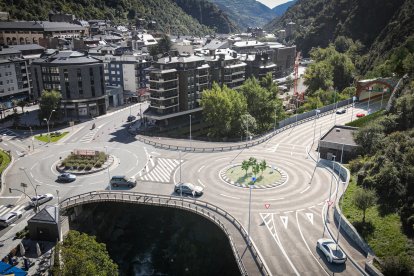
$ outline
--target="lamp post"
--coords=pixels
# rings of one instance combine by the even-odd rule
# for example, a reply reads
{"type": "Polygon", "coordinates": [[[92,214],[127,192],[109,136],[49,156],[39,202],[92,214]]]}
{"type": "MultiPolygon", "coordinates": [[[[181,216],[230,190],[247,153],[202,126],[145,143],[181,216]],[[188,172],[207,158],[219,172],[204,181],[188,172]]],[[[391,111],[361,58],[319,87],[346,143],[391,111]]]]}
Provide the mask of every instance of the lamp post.
{"type": "Polygon", "coordinates": [[[352,106],[351,119],[351,123],[353,120],[353,114],[354,108],[356,97],[357,96],[353,96],[352,99],[352,106]]]}
{"type": "Polygon", "coordinates": [[[181,170],[181,166],[182,162],[181,157],[181,151],[179,151],[179,163],[180,161],[179,165],[180,163],[179,170],[179,175],[180,191],[180,195],[182,199],[182,180],[181,175],[182,177],[181,170]]]}
{"type": "MultiPolygon", "coordinates": [[[[25,168],[23,167],[18,168],[23,171],[29,181],[29,182],[31,185],[35,193],[37,199],[38,196],[37,191],[37,187],[41,185],[37,184],[36,187],[32,182],[27,173],[25,168]]],[[[38,210],[38,200],[36,200],[35,207],[35,211],[37,214],[38,210]]]]}
{"type": "Polygon", "coordinates": [[[251,199],[252,187],[255,183],[256,179],[256,176],[253,176],[252,179],[253,184],[251,185],[249,185],[249,203],[248,220],[248,235],[249,245],[250,243],[250,229],[251,213],[251,199]]]}
{"type": "Polygon", "coordinates": [[[275,114],[274,129],[274,133],[276,131],[277,117],[277,106],[276,104],[275,110],[275,114]]]}
{"type": "Polygon", "coordinates": [[[318,115],[320,112],[320,110],[319,109],[315,109],[315,114],[314,125],[314,129],[313,144],[315,139],[316,133],[316,122],[318,115]]]}
{"type": "Polygon", "coordinates": [[[367,109],[368,113],[370,108],[370,103],[371,95],[372,87],[369,87],[369,97],[368,102],[367,109]]]}
{"type": "Polygon", "coordinates": [[[381,105],[380,109],[382,109],[383,103],[384,94],[388,91],[386,87],[385,89],[384,87],[381,99],[381,105]]]}
{"type": "Polygon", "coordinates": [[[48,138],[50,144],[51,139],[50,134],[49,123],[52,115],[55,110],[53,109],[50,114],[49,119],[44,118],[43,120],[47,122],[48,134],[48,138]]]}
{"type": "MultiPolygon", "coordinates": [[[[109,165],[107,168],[108,179],[109,187],[109,191],[111,191],[111,182],[110,182],[111,180],[109,168],[109,165]]],[[[108,148],[107,146],[103,147],[105,148],[106,154],[108,157],[108,148]]]]}
{"type": "Polygon", "coordinates": [[[335,166],[335,161],[336,157],[335,155],[331,156],[333,157],[333,162],[332,171],[331,178],[330,189],[328,203],[327,213],[328,215],[330,205],[331,203],[332,188],[332,184],[334,176],[335,166]]]}
{"type": "Polygon", "coordinates": [[[190,145],[191,147],[192,139],[192,116],[190,113],[189,117],[190,125],[189,124],[190,134],[190,145]]]}

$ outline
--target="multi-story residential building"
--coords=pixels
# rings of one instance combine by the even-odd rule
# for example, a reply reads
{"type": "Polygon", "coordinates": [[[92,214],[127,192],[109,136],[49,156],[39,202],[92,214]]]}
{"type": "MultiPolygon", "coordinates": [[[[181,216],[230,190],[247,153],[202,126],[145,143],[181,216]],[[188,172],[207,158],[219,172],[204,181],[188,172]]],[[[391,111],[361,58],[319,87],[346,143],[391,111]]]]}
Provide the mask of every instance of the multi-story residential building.
{"type": "Polygon", "coordinates": [[[13,107],[13,100],[17,101],[22,100],[30,100],[31,91],[28,68],[28,62],[23,57],[21,51],[11,48],[0,48],[0,98],[1,110],[13,107]]]}
{"type": "Polygon", "coordinates": [[[272,57],[272,51],[263,52],[251,54],[247,54],[243,60],[247,64],[246,69],[246,78],[254,77],[258,79],[265,77],[269,73],[273,74],[272,75],[275,79],[277,65],[273,62],[272,57]]]}
{"type": "Polygon", "coordinates": [[[275,77],[278,78],[284,77],[288,75],[293,72],[294,68],[294,64],[296,55],[296,46],[288,46],[275,42],[267,42],[267,46],[268,45],[271,52],[273,62],[277,65],[275,72],[275,77]]]}
{"type": "Polygon", "coordinates": [[[178,121],[184,116],[193,114],[197,116],[197,113],[201,112],[200,101],[203,90],[210,88],[210,68],[203,57],[191,55],[183,55],[176,57],[163,57],[153,64],[153,68],[150,72],[150,106],[145,114],[145,118],[149,121],[154,123],[161,128],[165,127],[178,121]]]}
{"type": "Polygon", "coordinates": [[[224,50],[217,49],[219,50],[209,50],[209,56],[205,56],[205,60],[210,67],[211,83],[216,82],[221,86],[225,85],[230,88],[236,88],[242,85],[245,80],[245,71],[246,63],[242,62],[238,57],[237,53],[228,49],[222,49],[224,50]]]}
{"type": "Polygon", "coordinates": [[[137,101],[139,96],[137,93],[149,85],[149,79],[147,69],[151,66],[152,58],[148,53],[132,53],[134,54],[118,55],[109,55],[95,56],[96,58],[101,60],[104,62],[105,74],[105,83],[111,86],[122,86],[124,91],[125,101],[137,101]]]}
{"type": "Polygon", "coordinates": [[[107,105],[104,78],[104,66],[101,60],[88,56],[83,53],[72,51],[55,51],[54,53],[43,57],[40,59],[33,61],[32,65],[33,87],[34,94],[36,98],[41,97],[43,90],[56,90],[60,92],[62,96],[61,105],[62,115],[66,118],[76,118],[98,116],[106,113],[107,105]]]}
{"type": "Polygon", "coordinates": [[[87,29],[86,27],[79,25],[63,22],[35,21],[17,21],[15,22],[0,22],[0,44],[5,45],[37,44],[42,45],[42,42],[51,38],[79,38],[84,36],[87,29]]]}

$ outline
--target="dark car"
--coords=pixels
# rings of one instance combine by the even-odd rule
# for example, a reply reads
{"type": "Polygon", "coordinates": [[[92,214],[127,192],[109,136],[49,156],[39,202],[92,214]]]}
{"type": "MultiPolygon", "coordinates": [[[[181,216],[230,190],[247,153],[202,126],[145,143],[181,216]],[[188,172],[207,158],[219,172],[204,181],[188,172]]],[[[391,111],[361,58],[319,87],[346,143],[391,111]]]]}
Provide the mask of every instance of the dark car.
{"type": "Polygon", "coordinates": [[[127,122],[131,122],[135,120],[137,118],[135,116],[131,115],[127,117],[127,122]]]}
{"type": "Polygon", "coordinates": [[[63,182],[71,182],[76,180],[76,175],[75,175],[68,173],[63,173],[58,176],[58,181],[63,182]]]}

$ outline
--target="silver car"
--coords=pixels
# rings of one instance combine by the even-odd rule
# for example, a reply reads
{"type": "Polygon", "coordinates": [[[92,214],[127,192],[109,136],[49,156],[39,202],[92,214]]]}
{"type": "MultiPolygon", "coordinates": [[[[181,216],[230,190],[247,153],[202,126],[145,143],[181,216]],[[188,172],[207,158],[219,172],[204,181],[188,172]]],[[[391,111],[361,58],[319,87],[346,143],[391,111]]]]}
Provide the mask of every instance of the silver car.
{"type": "Polygon", "coordinates": [[[345,263],[347,259],[347,257],[343,251],[341,249],[332,239],[322,238],[317,241],[317,248],[318,248],[323,252],[326,257],[328,262],[331,263],[336,263],[338,264],[345,263]]]}
{"type": "Polygon", "coordinates": [[[194,185],[190,183],[176,183],[175,186],[174,191],[179,194],[186,194],[196,196],[201,196],[203,193],[203,188],[199,186],[194,185]]]}
{"type": "Polygon", "coordinates": [[[71,182],[76,180],[76,175],[75,175],[68,173],[63,173],[58,176],[58,181],[63,182],[71,182]]]}
{"type": "Polygon", "coordinates": [[[22,212],[20,211],[12,211],[0,217],[0,226],[5,227],[7,227],[22,217],[22,212]]]}
{"type": "Polygon", "coordinates": [[[51,200],[54,198],[52,194],[46,194],[42,195],[38,195],[37,197],[32,197],[30,203],[29,201],[30,206],[34,206],[33,207],[37,205],[38,206],[51,200]]]}

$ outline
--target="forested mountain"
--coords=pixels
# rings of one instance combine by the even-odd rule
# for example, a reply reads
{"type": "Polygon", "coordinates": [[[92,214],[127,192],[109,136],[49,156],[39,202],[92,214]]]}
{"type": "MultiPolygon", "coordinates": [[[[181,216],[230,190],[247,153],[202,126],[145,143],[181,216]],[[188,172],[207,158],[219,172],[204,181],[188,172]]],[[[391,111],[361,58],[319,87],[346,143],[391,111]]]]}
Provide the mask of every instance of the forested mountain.
{"type": "Polygon", "coordinates": [[[287,10],[289,8],[297,2],[297,0],[292,0],[290,1],[280,5],[276,6],[272,9],[277,16],[282,16],[287,10]]]}
{"type": "Polygon", "coordinates": [[[362,44],[361,54],[367,54],[363,61],[363,71],[367,71],[382,60],[389,53],[391,49],[401,45],[405,42],[408,37],[414,34],[414,15],[413,17],[414,4],[414,0],[395,0],[391,1],[375,0],[298,0],[298,2],[293,6],[281,17],[274,20],[265,26],[265,30],[272,31],[284,28],[288,22],[292,21],[297,24],[297,31],[293,39],[300,50],[306,55],[312,47],[326,47],[329,43],[334,42],[337,37],[344,36],[362,44]]]}
{"type": "Polygon", "coordinates": [[[174,0],[176,4],[184,10],[188,14],[199,21],[200,23],[209,27],[215,30],[219,33],[230,33],[235,32],[239,29],[217,5],[206,0],[174,0]]]}
{"type": "Polygon", "coordinates": [[[224,11],[228,15],[230,19],[234,21],[243,32],[248,27],[261,27],[273,19],[276,15],[271,9],[259,2],[255,0],[208,0],[218,5],[220,9],[224,11]]]}
{"type": "MultiPolygon", "coordinates": [[[[9,12],[12,19],[25,20],[47,20],[49,11],[68,13],[73,14],[82,19],[107,19],[116,21],[126,23],[140,17],[149,20],[155,20],[158,24],[160,30],[168,33],[179,34],[199,35],[213,32],[211,28],[201,24],[191,16],[187,14],[172,0],[68,0],[64,1],[60,0],[0,0],[0,10],[9,12]]],[[[202,15],[207,18],[215,16],[206,13],[202,15]]],[[[219,13],[212,8],[209,10],[219,13]]],[[[217,22],[222,22],[220,17],[217,22]]]]}

